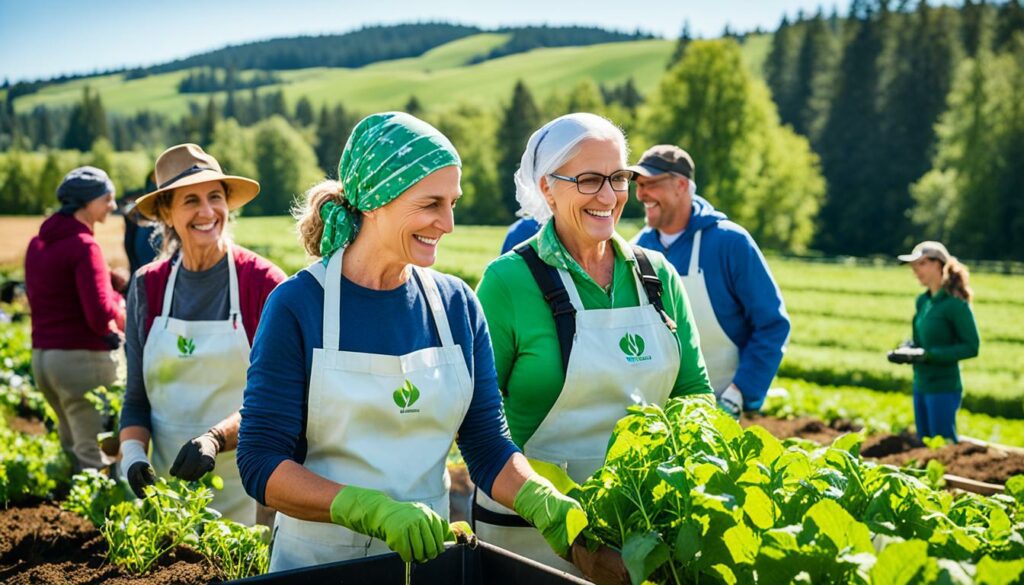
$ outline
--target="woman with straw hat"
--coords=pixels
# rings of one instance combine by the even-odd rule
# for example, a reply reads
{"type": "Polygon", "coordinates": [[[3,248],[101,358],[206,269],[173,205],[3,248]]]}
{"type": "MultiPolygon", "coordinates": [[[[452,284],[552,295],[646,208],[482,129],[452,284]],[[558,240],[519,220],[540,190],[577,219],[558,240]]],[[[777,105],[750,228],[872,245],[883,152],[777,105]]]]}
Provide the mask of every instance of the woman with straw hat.
{"type": "Polygon", "coordinates": [[[137,199],[138,212],[156,221],[163,240],[160,258],[137,271],[129,292],[126,342],[128,377],[120,424],[122,468],[133,490],[142,498],[145,486],[154,483],[156,475],[167,475],[194,481],[213,469],[224,481],[224,489],[216,492],[212,506],[227,517],[251,525],[255,519],[255,502],[244,493],[233,452],[237,444],[241,402],[249,360],[249,350],[267,296],[286,275],[271,262],[231,242],[227,227],[229,213],[250,201],[259,193],[259,184],[250,179],[224,174],[217,160],[192,143],[168,148],[156,161],[156,190],[137,199]],[[152,441],[152,460],[146,455],[152,441]]]}
{"type": "Polygon", "coordinates": [[[447,521],[449,510],[446,458],[453,440],[457,440],[476,486],[535,525],[553,549],[563,555],[586,522],[581,506],[536,475],[511,441],[501,407],[487,325],[472,290],[461,280],[426,268],[435,262],[439,241],[454,228],[453,209],[460,194],[460,160],[449,140],[428,124],[406,113],[373,114],[356,124],[341,157],[338,182],[329,180],[312,188],[297,215],[299,231],[307,252],[323,258],[282,284],[270,298],[254,346],[244,401],[238,460],[246,488],[254,498],[278,510],[270,568],[275,571],[396,551],[405,561],[426,561],[440,554],[453,535],[447,521]]]}

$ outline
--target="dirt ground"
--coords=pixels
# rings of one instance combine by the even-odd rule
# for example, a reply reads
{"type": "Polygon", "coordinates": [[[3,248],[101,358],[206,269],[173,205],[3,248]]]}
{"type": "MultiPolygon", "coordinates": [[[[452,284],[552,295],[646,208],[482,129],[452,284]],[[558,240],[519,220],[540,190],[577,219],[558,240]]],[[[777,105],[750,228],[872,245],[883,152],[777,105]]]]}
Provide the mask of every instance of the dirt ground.
{"type": "Polygon", "coordinates": [[[63,510],[53,503],[41,502],[0,511],[0,582],[13,585],[44,584],[50,585],[103,583],[107,585],[169,585],[173,584],[192,585],[222,582],[222,578],[218,570],[196,552],[181,546],[160,562],[159,566],[143,577],[128,576],[117,567],[106,562],[105,555],[107,547],[103,537],[88,520],[63,510]]]}
{"type": "MultiPolygon", "coordinates": [[[[989,483],[1002,484],[1014,475],[1024,474],[1024,453],[1005,451],[996,447],[964,442],[946,445],[938,449],[932,449],[924,446],[913,433],[908,432],[899,435],[883,434],[868,437],[862,445],[861,454],[866,458],[899,466],[910,464],[923,469],[931,459],[937,459],[946,466],[946,473],[989,483]]],[[[835,421],[831,426],[813,417],[803,417],[787,420],[757,415],[743,419],[743,426],[755,424],[762,426],[778,438],[798,437],[820,443],[828,443],[842,434],[858,429],[847,421],[835,421]]]]}
{"type": "MultiPolygon", "coordinates": [[[[39,227],[45,218],[38,216],[0,216],[0,267],[21,267],[24,261],[25,252],[29,242],[38,232],[39,227]]],[[[128,262],[123,246],[124,228],[124,219],[120,216],[112,215],[102,224],[96,225],[96,237],[110,266],[128,268],[128,262]]]]}

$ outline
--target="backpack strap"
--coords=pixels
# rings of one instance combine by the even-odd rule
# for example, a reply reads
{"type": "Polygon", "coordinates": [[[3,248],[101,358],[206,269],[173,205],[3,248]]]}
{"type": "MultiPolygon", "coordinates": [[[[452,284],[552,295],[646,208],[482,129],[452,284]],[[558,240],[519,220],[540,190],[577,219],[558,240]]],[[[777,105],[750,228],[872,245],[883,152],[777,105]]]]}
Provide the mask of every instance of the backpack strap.
{"type": "Polygon", "coordinates": [[[524,259],[534,279],[551,309],[561,350],[563,368],[563,372],[567,371],[574,338],[576,331],[576,310],[573,306],[568,293],[558,274],[557,269],[543,262],[533,247],[528,244],[521,244],[513,250],[524,259]]]}
{"type": "Polygon", "coordinates": [[[663,285],[656,273],[650,260],[642,248],[634,244],[630,244],[637,263],[637,267],[640,274],[642,285],[652,306],[657,310],[667,327],[675,334],[677,325],[665,310],[662,299],[663,285]]]}

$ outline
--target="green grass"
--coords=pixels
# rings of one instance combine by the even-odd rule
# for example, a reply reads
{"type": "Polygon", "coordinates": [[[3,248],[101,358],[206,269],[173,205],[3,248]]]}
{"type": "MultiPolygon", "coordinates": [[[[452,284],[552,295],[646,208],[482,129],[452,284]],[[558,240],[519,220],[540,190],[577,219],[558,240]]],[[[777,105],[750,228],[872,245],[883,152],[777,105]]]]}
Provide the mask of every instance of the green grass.
{"type": "MultiPolygon", "coordinates": [[[[517,80],[524,79],[539,102],[555,91],[566,91],[585,78],[600,84],[619,84],[632,77],[641,92],[649,96],[659,83],[675,44],[675,40],[649,40],[576,47],[538,49],[473,65],[466,65],[475,56],[485,54],[505,41],[508,35],[486,33],[457,40],[432,50],[419,57],[379,63],[359,69],[335,68],[314,68],[279,72],[283,84],[265,86],[260,92],[282,90],[292,106],[301,96],[307,96],[317,108],[324,103],[341,103],[351,110],[365,112],[402,108],[413,94],[427,110],[443,110],[463,103],[491,107],[507,102],[517,80]]],[[[80,100],[82,88],[88,85],[99,93],[108,112],[116,114],[128,114],[145,109],[173,116],[187,113],[189,101],[204,103],[208,98],[206,94],[177,94],[176,86],[186,72],[181,71],[125,81],[121,74],[89,78],[52,86],[16,100],[15,111],[26,112],[37,106],[68,107],[80,100]]],[[[769,39],[765,36],[748,39],[744,46],[750,68],[759,74],[769,39]]]]}
{"type": "MultiPolygon", "coordinates": [[[[791,339],[779,375],[820,385],[852,387],[903,394],[911,391],[912,368],[887,363],[884,353],[909,337],[914,298],[921,291],[907,267],[837,265],[769,257],[771,268],[782,289],[793,324],[791,339]]],[[[1024,305],[1018,292],[1024,284],[1024,277],[977,273],[972,279],[977,296],[974,307],[982,339],[981,356],[961,363],[965,390],[964,407],[972,412],[1019,419],[1024,418],[1024,330],[1024,305]]],[[[442,239],[435,269],[456,275],[475,287],[486,265],[496,256],[507,229],[501,226],[457,226],[455,232],[442,239]]],[[[310,262],[298,245],[292,220],[283,217],[241,218],[236,229],[237,241],[273,259],[291,274],[310,262]]],[[[640,228],[636,221],[620,224],[620,232],[628,238],[640,228]]]]}

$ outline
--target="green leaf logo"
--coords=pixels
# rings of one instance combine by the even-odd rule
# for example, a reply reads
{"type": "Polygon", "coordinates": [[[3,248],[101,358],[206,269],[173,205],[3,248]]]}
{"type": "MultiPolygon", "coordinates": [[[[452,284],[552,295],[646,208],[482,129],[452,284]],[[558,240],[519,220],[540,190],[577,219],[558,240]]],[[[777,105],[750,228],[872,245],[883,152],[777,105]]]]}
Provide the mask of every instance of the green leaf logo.
{"type": "Polygon", "coordinates": [[[177,342],[177,346],[181,355],[184,356],[191,356],[195,350],[195,346],[194,342],[192,338],[186,338],[179,335],[177,342]]]}
{"type": "Polygon", "coordinates": [[[417,402],[420,396],[420,392],[418,388],[407,379],[401,387],[394,391],[392,396],[395,403],[402,411],[408,410],[411,406],[417,402]]]}
{"type": "Polygon", "coordinates": [[[630,357],[639,357],[644,353],[645,347],[645,343],[643,339],[640,335],[626,333],[620,340],[619,345],[623,353],[630,357]]]}

